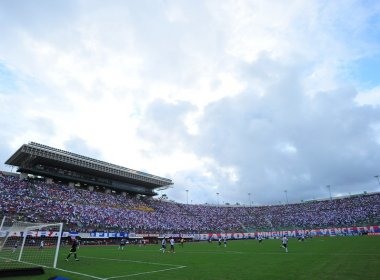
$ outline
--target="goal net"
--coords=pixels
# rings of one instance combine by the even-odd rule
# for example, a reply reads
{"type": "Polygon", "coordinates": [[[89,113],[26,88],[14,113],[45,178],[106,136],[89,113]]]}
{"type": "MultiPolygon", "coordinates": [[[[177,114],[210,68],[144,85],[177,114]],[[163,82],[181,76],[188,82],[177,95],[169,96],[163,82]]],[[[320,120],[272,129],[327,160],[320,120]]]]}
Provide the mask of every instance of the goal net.
{"type": "Polygon", "coordinates": [[[42,223],[33,223],[14,221],[6,217],[1,218],[0,233],[0,271],[7,271],[31,268],[36,267],[49,267],[56,268],[62,233],[63,223],[57,223],[46,224],[42,223]]]}

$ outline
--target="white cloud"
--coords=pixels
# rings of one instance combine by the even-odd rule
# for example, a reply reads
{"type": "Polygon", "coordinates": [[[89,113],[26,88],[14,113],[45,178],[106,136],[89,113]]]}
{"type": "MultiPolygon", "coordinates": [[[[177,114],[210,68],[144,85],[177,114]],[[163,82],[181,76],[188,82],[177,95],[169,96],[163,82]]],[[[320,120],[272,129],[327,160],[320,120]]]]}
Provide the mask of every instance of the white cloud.
{"type": "Polygon", "coordinates": [[[287,143],[283,142],[284,143],[279,143],[276,145],[276,149],[277,149],[281,152],[285,154],[289,154],[289,155],[297,153],[297,148],[293,145],[291,143],[287,143]]]}
{"type": "MultiPolygon", "coordinates": [[[[216,192],[220,193],[220,201],[233,203],[247,200],[247,192],[251,193],[255,203],[272,203],[284,199],[283,189],[288,189],[289,201],[327,196],[326,183],[337,193],[380,190],[371,177],[378,171],[379,151],[379,85],[360,93],[360,80],[346,80],[354,60],[379,54],[374,26],[378,26],[379,4],[375,2],[365,5],[360,1],[289,1],[195,1],[135,2],[111,1],[105,5],[100,1],[91,2],[42,1],[38,8],[26,3],[21,11],[15,3],[0,3],[4,15],[0,22],[2,41],[0,48],[0,82],[0,106],[0,123],[4,128],[0,133],[5,152],[10,153],[23,143],[35,141],[61,148],[83,149],[87,154],[110,162],[172,178],[176,185],[168,191],[169,197],[183,202],[188,188],[193,202],[216,202],[216,192]]],[[[3,158],[11,154],[0,153],[3,158]]]]}
{"type": "Polygon", "coordinates": [[[380,106],[380,86],[378,86],[373,88],[372,88],[369,90],[358,94],[355,100],[361,105],[367,105],[380,106]]]}

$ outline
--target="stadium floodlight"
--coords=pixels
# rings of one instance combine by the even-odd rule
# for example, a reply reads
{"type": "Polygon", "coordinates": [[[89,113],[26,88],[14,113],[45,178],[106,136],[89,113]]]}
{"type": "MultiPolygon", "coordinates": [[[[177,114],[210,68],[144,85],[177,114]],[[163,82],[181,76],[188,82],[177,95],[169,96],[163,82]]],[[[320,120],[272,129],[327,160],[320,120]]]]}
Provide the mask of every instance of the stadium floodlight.
{"type": "Polygon", "coordinates": [[[249,201],[249,206],[251,206],[251,193],[248,193],[249,201]]]}
{"type": "Polygon", "coordinates": [[[188,191],[190,190],[186,189],[187,201],[187,205],[188,203],[188,191]]]}
{"type": "Polygon", "coordinates": [[[330,200],[332,200],[331,191],[331,186],[329,185],[325,186],[329,189],[330,200]]]}
{"type": "Polygon", "coordinates": [[[379,175],[378,175],[373,176],[378,179],[377,180],[380,186],[380,180],[379,175]]]}
{"type": "Polygon", "coordinates": [[[288,204],[288,201],[287,190],[284,190],[285,195],[286,199],[286,204],[288,204]]]}
{"type": "Polygon", "coordinates": [[[0,275],[2,271],[18,274],[21,270],[27,272],[28,269],[47,268],[56,268],[61,240],[63,225],[63,223],[33,223],[14,221],[7,217],[0,230],[0,275]]]}

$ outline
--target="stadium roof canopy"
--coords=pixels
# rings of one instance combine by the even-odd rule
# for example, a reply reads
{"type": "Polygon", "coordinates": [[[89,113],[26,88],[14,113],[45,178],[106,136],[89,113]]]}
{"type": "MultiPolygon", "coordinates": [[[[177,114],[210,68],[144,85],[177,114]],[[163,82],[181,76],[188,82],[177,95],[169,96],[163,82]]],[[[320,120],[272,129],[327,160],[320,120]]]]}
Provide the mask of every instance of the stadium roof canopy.
{"type": "Polygon", "coordinates": [[[154,190],[166,189],[173,184],[172,180],[117,165],[94,159],[59,149],[33,142],[21,146],[5,163],[6,164],[18,167],[18,172],[33,174],[56,179],[82,183],[95,186],[100,186],[116,190],[129,192],[148,195],[155,195],[154,190]]]}

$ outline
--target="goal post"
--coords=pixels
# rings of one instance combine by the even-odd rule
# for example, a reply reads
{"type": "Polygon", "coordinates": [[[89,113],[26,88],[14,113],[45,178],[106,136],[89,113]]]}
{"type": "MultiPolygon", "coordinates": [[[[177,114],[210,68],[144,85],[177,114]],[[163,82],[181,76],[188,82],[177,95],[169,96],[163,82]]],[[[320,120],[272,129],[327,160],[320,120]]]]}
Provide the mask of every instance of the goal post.
{"type": "Polygon", "coordinates": [[[63,227],[63,223],[32,223],[16,221],[8,221],[3,219],[2,225],[0,228],[0,271],[18,270],[36,267],[56,268],[58,259],[63,227]]]}
{"type": "MultiPolygon", "coordinates": [[[[25,232],[19,254],[18,261],[20,262],[25,261],[30,256],[30,252],[26,253],[27,252],[23,250],[34,249],[32,247],[38,248],[38,252],[43,252],[48,251],[48,253],[40,255],[46,258],[47,254],[50,257],[45,260],[41,258],[40,262],[36,260],[36,264],[48,267],[56,268],[61,240],[63,223],[56,223],[54,224],[42,224],[33,226],[29,226],[25,228],[25,232]],[[54,252],[54,254],[51,253],[54,252]]],[[[29,261],[33,261],[32,259],[29,261]]]]}

